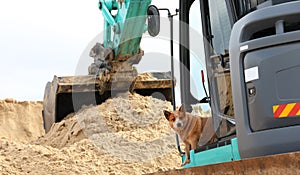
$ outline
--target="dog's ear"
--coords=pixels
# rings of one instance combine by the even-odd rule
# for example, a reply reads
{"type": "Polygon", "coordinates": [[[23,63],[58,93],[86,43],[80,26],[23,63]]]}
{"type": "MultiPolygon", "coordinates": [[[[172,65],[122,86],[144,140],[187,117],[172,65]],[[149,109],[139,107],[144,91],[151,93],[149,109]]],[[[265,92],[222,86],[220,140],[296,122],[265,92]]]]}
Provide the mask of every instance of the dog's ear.
{"type": "Polygon", "coordinates": [[[182,113],[186,113],[185,105],[183,104],[182,104],[179,109],[180,112],[182,113]]]}
{"type": "Polygon", "coordinates": [[[164,110],[163,111],[166,119],[169,120],[169,118],[171,114],[171,112],[164,110]]]}

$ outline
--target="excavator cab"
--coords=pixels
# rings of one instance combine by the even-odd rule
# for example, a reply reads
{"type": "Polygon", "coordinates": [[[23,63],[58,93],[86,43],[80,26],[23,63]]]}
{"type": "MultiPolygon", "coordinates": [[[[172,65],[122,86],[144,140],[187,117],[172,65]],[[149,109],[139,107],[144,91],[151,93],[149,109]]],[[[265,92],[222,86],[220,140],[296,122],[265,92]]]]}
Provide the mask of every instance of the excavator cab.
{"type": "Polygon", "coordinates": [[[182,100],[187,106],[199,102],[205,102],[210,104],[214,127],[218,141],[212,144],[205,145],[191,151],[191,163],[184,167],[196,166],[275,154],[298,151],[300,142],[296,133],[300,133],[300,108],[298,107],[300,100],[297,90],[300,84],[296,77],[300,74],[300,60],[298,59],[300,43],[300,9],[300,1],[272,0],[224,0],[220,1],[206,0],[190,1],[180,1],[180,21],[184,23],[180,27],[181,35],[180,60],[185,68],[181,70],[181,75],[185,75],[181,80],[181,94],[182,100]],[[188,73],[191,68],[191,50],[194,38],[190,37],[190,24],[196,20],[200,20],[202,29],[198,28],[203,36],[202,40],[204,51],[202,55],[205,59],[206,70],[208,82],[209,94],[204,100],[197,99],[191,94],[190,80],[193,75],[188,73]],[[198,2],[201,18],[191,18],[190,10],[198,2]]]}
{"type": "MultiPolygon", "coordinates": [[[[236,136],[236,125],[232,97],[231,77],[230,70],[229,43],[230,35],[233,23],[227,5],[226,1],[199,0],[201,1],[190,1],[187,3],[180,1],[180,19],[181,23],[180,30],[183,31],[180,36],[181,42],[187,42],[183,45],[188,45],[190,48],[180,47],[180,59],[185,68],[181,69],[181,75],[185,74],[181,80],[181,99],[187,106],[199,103],[209,105],[211,110],[211,118],[213,121],[213,131],[217,136],[217,140],[212,143],[204,142],[200,139],[197,149],[191,151],[191,163],[184,166],[185,168],[202,165],[231,161],[240,159],[236,136]],[[193,95],[191,88],[192,84],[189,80],[195,80],[196,74],[200,74],[200,69],[204,69],[207,80],[208,94],[204,93],[203,97],[198,98],[193,95]],[[196,70],[190,62],[194,59],[198,59],[199,62],[203,62],[204,66],[196,70]],[[202,50],[200,53],[198,50],[202,50]]],[[[203,92],[207,89],[202,89],[203,92]]],[[[182,159],[184,162],[185,156],[182,159]]],[[[201,86],[196,89],[202,88],[201,86]]]]}

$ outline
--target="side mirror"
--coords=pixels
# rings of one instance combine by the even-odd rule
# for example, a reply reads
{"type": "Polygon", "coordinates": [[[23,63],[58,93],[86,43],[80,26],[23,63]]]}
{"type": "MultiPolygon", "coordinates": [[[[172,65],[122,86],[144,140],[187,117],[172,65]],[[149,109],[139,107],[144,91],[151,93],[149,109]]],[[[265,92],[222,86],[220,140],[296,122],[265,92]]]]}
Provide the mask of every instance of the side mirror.
{"type": "Polygon", "coordinates": [[[147,10],[148,28],[148,32],[150,35],[150,36],[154,37],[158,35],[160,31],[160,16],[159,11],[157,7],[153,5],[150,5],[147,10]]]}

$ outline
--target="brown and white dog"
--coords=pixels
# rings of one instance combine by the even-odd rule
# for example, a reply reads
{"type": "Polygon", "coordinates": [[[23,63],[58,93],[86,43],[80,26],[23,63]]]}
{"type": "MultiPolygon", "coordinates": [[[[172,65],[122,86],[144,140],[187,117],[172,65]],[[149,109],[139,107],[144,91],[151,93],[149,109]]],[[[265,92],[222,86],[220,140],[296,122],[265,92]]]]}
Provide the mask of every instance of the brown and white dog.
{"type": "MultiPolygon", "coordinates": [[[[190,149],[195,150],[198,142],[206,124],[209,118],[205,117],[201,117],[193,115],[187,112],[183,104],[181,107],[177,110],[173,112],[167,111],[165,110],[163,111],[166,118],[169,122],[170,127],[175,130],[183,142],[184,142],[185,146],[186,159],[182,165],[183,166],[189,163],[190,163],[190,149]]],[[[213,134],[209,139],[209,140],[213,140],[215,138],[215,134],[213,134]]],[[[208,127],[210,128],[214,127],[212,125],[208,127]]]]}

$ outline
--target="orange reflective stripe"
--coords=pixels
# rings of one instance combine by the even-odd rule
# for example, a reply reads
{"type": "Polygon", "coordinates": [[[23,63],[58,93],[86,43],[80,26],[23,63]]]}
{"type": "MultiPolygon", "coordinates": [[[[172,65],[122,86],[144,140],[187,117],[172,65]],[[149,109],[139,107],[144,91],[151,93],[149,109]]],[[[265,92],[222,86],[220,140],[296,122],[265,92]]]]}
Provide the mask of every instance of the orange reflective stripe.
{"type": "Polygon", "coordinates": [[[280,118],[292,116],[300,116],[300,102],[298,103],[293,103],[287,104],[275,105],[273,106],[273,110],[274,118],[280,118]]]}
{"type": "Polygon", "coordinates": [[[289,116],[296,116],[297,114],[300,110],[300,103],[295,103],[295,104],[293,108],[288,115],[289,116]]]}
{"type": "Polygon", "coordinates": [[[284,105],[279,105],[276,111],[275,110],[274,116],[275,118],[279,118],[282,112],[285,108],[286,104],[282,104],[284,105]]]}
{"type": "Polygon", "coordinates": [[[275,113],[279,106],[280,105],[277,105],[273,106],[273,113],[275,113]]]}
{"type": "Polygon", "coordinates": [[[292,104],[287,104],[285,108],[280,115],[279,118],[285,117],[289,116],[288,115],[291,111],[292,110],[296,103],[290,103],[292,104]]]}

